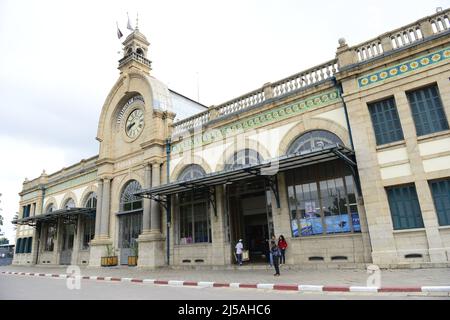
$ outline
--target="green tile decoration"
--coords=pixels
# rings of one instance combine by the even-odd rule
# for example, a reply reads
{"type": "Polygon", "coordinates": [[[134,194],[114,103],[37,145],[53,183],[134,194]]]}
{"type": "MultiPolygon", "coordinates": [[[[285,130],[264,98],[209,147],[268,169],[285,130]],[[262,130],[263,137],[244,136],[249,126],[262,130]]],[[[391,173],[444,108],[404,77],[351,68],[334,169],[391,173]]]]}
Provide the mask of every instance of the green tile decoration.
{"type": "Polygon", "coordinates": [[[311,109],[328,105],[339,101],[339,92],[334,88],[333,90],[314,96],[294,102],[288,105],[279,107],[241,120],[237,122],[212,130],[208,130],[200,135],[190,139],[186,139],[180,142],[173,144],[171,152],[175,154],[184,150],[188,150],[194,147],[205,145],[235,134],[239,130],[248,131],[275,121],[277,121],[302,113],[311,109]]]}
{"type": "Polygon", "coordinates": [[[358,78],[358,84],[359,88],[364,88],[374,84],[380,83],[383,81],[397,77],[411,72],[417,70],[428,67],[432,65],[448,59],[450,58],[450,47],[445,48],[445,49],[438,51],[419,57],[415,59],[409,60],[391,67],[379,70],[373,73],[368,74],[358,78]]]}

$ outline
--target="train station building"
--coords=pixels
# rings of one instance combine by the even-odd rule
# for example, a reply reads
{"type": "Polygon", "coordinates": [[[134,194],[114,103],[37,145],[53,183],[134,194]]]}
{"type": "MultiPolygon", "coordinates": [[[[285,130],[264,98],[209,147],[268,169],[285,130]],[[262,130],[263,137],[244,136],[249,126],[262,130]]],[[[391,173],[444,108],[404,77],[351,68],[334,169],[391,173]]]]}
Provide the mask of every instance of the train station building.
{"type": "Polygon", "coordinates": [[[263,86],[219,105],[207,107],[171,90],[152,75],[148,39],[136,28],[124,41],[124,56],[119,62],[119,77],[105,100],[98,123],[99,154],[51,174],[42,173],[39,177],[23,182],[17,228],[14,264],[68,264],[100,266],[102,256],[118,255],[118,264],[127,264],[129,256],[138,255],[138,266],[148,268],[166,266],[225,266],[235,264],[234,246],[240,238],[249,252],[249,263],[266,263],[267,238],[284,235],[288,243],[286,264],[300,266],[338,264],[360,265],[372,263],[382,266],[445,265],[450,264],[450,10],[447,9],[357,45],[349,46],[345,39],[339,39],[336,52],[331,52],[329,61],[263,86]]]}

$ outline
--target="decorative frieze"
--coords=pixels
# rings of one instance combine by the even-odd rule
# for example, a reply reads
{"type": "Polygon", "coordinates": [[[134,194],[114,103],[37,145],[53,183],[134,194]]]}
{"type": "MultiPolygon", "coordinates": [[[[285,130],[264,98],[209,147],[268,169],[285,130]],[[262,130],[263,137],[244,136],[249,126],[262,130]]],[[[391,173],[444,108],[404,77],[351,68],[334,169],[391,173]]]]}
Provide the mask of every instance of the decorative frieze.
{"type": "Polygon", "coordinates": [[[260,114],[248,117],[228,125],[223,126],[213,130],[208,130],[202,133],[180,142],[172,144],[172,153],[176,153],[202,145],[206,145],[233,135],[255,129],[255,128],[275,122],[292,116],[297,115],[312,109],[329,105],[340,100],[338,90],[334,89],[329,91],[297,101],[288,105],[283,106],[264,112],[260,114]]]}
{"type": "Polygon", "coordinates": [[[410,60],[404,62],[388,68],[382,69],[370,74],[358,78],[358,84],[359,88],[364,88],[374,84],[377,84],[389,79],[395,78],[402,75],[410,73],[414,71],[422,69],[430,66],[450,58],[450,47],[410,60]]]}

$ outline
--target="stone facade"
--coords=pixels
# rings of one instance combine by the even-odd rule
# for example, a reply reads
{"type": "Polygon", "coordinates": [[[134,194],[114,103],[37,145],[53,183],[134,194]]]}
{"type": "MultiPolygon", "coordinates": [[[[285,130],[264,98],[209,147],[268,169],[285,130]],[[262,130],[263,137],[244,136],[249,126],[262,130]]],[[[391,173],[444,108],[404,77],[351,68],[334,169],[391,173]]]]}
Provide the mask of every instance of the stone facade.
{"type": "MultiPolygon", "coordinates": [[[[286,264],[307,265],[341,263],[356,264],[373,263],[385,266],[410,266],[417,263],[440,264],[450,262],[450,226],[440,226],[428,181],[450,177],[450,130],[445,130],[418,137],[406,92],[432,84],[437,84],[446,118],[450,120],[450,27],[448,17],[449,9],[350,48],[341,38],[335,59],[261,88],[218,106],[206,108],[170,90],[151,75],[151,62],[146,58],[149,43],[137,29],[124,41],[125,55],[119,62],[120,76],[107,97],[100,115],[97,138],[100,143],[99,155],[51,175],[42,174],[38,179],[24,182],[20,204],[21,208],[32,205],[31,218],[47,212],[50,204],[61,210],[71,198],[77,208],[84,208],[88,194],[96,194],[95,236],[86,250],[82,250],[83,220],[78,219],[69,263],[99,266],[109,247],[115,248],[119,256],[131,255],[128,240],[135,241],[139,252],[138,266],[148,268],[170,265],[226,265],[234,263],[233,249],[238,237],[249,237],[247,244],[251,246],[251,233],[263,225],[276,235],[284,234],[289,245],[286,264]],[[151,191],[178,181],[187,168],[195,164],[206,174],[217,174],[228,170],[229,161],[243,150],[250,150],[264,160],[279,159],[286,156],[300,137],[319,132],[328,132],[349,150],[354,151],[357,168],[350,176],[355,186],[355,203],[351,204],[358,213],[358,230],[351,221],[351,231],[303,236],[295,235],[288,184],[295,171],[276,172],[276,188],[259,191],[267,203],[264,209],[256,196],[251,200],[238,200],[244,213],[236,213],[227,183],[215,185],[212,201],[192,200],[192,207],[187,207],[182,194],[171,194],[164,198],[135,199],[130,195],[123,197],[132,180],[143,189],[151,191]],[[411,183],[416,187],[424,228],[394,230],[386,188],[411,183]],[[404,138],[392,143],[377,145],[368,104],[394,96],[404,138]],[[130,236],[135,230],[124,222],[131,214],[140,214],[138,233],[130,236]],[[267,212],[267,219],[262,225],[247,216],[257,212],[267,212]],[[191,109],[193,115],[181,120],[177,118],[177,108],[187,115],[191,109]],[[196,217],[201,210],[206,210],[206,217],[196,217]],[[192,218],[184,213],[192,209],[192,218]]],[[[60,264],[64,218],[59,218],[53,251],[44,251],[45,234],[40,227],[18,225],[17,238],[32,238],[30,253],[16,253],[13,264],[60,264]]],[[[320,164],[310,162],[318,174],[328,166],[328,162],[320,164]]],[[[346,182],[346,206],[350,206],[349,187],[346,182]]]]}

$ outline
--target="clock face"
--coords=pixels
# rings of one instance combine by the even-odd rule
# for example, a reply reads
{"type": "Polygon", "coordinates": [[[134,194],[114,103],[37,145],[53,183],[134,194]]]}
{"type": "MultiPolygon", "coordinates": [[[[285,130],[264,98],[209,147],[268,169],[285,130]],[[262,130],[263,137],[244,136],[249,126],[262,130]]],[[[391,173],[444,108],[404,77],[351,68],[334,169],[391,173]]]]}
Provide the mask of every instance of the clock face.
{"type": "Polygon", "coordinates": [[[128,137],[133,138],[137,137],[142,130],[144,126],[144,115],[142,110],[140,109],[136,109],[128,116],[125,127],[125,131],[128,137]]]}

